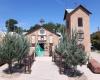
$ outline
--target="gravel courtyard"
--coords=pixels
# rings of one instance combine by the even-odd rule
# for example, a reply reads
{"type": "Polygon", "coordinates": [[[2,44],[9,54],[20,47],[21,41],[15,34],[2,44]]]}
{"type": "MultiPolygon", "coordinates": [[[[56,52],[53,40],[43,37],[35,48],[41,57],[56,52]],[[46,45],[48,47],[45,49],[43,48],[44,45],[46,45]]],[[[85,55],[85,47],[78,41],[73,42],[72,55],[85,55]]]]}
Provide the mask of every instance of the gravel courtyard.
{"type": "MultiPolygon", "coordinates": [[[[32,68],[32,70],[31,74],[27,74],[21,73],[22,74],[18,73],[15,73],[11,75],[8,75],[6,74],[1,70],[5,70],[3,69],[7,68],[7,64],[3,65],[5,66],[0,67],[0,80],[78,80],[76,79],[70,78],[65,75],[61,75],[59,74],[59,70],[57,66],[52,62],[52,58],[50,57],[37,57],[35,62],[33,64],[31,70],[32,68]]],[[[86,79],[83,78],[85,77],[77,79],[80,80],[100,80],[100,74],[95,74],[90,71],[86,66],[87,65],[85,65],[81,67],[79,66],[78,65],[78,69],[82,71],[83,73],[84,71],[84,75],[88,78],[86,79]]],[[[91,55],[89,55],[93,58],[94,58],[100,62],[100,54],[94,53],[96,52],[91,52],[91,55]]]]}
{"type": "Polygon", "coordinates": [[[68,77],[65,75],[61,75],[59,74],[59,70],[57,66],[51,61],[53,59],[50,57],[37,57],[35,62],[33,63],[32,70],[31,74],[25,74],[21,73],[23,74],[17,73],[16,73],[12,75],[7,75],[2,72],[2,70],[6,68],[8,66],[6,65],[5,65],[1,67],[0,68],[0,80],[68,80],[68,77]]]}
{"type": "MultiPolygon", "coordinates": [[[[86,65],[81,66],[83,67],[78,66],[78,68],[82,73],[83,71],[86,76],[88,80],[100,80],[100,74],[95,74],[90,71],[89,68],[88,69],[86,65]]],[[[95,52],[91,52],[90,54],[90,58],[94,58],[96,60],[100,63],[100,53],[95,52]]]]}

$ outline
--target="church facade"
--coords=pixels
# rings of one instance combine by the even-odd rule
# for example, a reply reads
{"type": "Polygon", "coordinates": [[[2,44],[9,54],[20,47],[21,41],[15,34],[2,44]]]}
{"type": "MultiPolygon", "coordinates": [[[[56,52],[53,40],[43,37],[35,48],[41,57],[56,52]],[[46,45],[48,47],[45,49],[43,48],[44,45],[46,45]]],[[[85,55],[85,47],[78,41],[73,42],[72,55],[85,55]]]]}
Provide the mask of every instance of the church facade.
{"type": "Polygon", "coordinates": [[[30,41],[31,45],[30,46],[34,48],[34,51],[36,51],[36,48],[39,47],[39,51],[40,50],[44,51],[43,55],[42,52],[39,54],[38,55],[42,56],[40,55],[45,56],[50,56],[52,52],[49,51],[53,51],[56,46],[58,45],[60,38],[61,37],[57,34],[48,30],[43,27],[40,26],[38,27],[37,28],[32,30],[32,31],[27,33],[26,36],[27,36],[29,41],[30,41]]]}

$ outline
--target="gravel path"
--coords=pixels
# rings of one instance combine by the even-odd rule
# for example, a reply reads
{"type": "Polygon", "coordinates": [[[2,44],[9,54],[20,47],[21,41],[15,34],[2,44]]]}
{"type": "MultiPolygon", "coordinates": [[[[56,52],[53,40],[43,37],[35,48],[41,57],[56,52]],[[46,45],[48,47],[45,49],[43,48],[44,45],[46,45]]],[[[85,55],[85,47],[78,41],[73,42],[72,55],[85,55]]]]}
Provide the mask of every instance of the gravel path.
{"type": "Polygon", "coordinates": [[[59,70],[57,66],[52,62],[52,58],[50,57],[37,57],[36,60],[32,66],[32,70],[31,74],[25,74],[21,73],[23,74],[17,73],[16,73],[12,75],[7,75],[2,72],[3,68],[4,70],[6,66],[7,68],[7,65],[2,66],[0,69],[0,75],[1,73],[0,78],[0,80],[68,80],[68,77],[64,75],[60,75],[59,72],[59,70]]]}
{"type": "MultiPolygon", "coordinates": [[[[7,68],[7,64],[6,64],[1,67],[0,68],[0,80],[87,80],[87,79],[90,80],[100,80],[100,74],[95,74],[90,71],[87,67],[86,65],[80,67],[79,65],[78,68],[81,72],[84,72],[84,76],[78,79],[72,78],[70,78],[65,75],[61,75],[59,74],[59,70],[57,66],[52,62],[52,58],[50,57],[36,57],[36,60],[32,66],[31,70],[32,68],[32,70],[31,74],[15,73],[12,75],[8,75],[3,72],[4,69],[7,68]],[[84,79],[85,78],[86,76],[86,79],[84,79]]],[[[95,52],[91,52],[90,56],[100,62],[100,54],[99,54],[95,52]]]]}
{"type": "Polygon", "coordinates": [[[57,66],[51,61],[53,59],[50,57],[38,57],[37,56],[36,61],[33,65],[35,66],[32,66],[32,70],[33,70],[31,74],[33,75],[30,77],[35,79],[33,80],[67,80],[67,76],[63,75],[61,75],[59,74],[59,70],[57,66]]]}

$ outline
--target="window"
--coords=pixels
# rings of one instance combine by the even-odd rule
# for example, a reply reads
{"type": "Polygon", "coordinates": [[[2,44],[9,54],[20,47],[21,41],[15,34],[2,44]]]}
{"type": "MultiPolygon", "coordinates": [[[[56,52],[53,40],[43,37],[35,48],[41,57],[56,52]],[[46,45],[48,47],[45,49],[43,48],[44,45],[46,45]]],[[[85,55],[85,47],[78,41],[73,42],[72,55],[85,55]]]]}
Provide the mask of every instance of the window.
{"type": "Polygon", "coordinates": [[[44,36],[41,36],[41,38],[44,38],[44,36]]]}
{"type": "Polygon", "coordinates": [[[80,29],[78,31],[78,44],[83,44],[84,35],[84,31],[80,29]]]}
{"type": "Polygon", "coordinates": [[[40,29],[40,34],[44,34],[45,32],[43,28],[40,29]]]}
{"type": "Polygon", "coordinates": [[[78,18],[78,26],[81,27],[83,26],[83,20],[80,16],[80,18],[78,18]]]}
{"type": "Polygon", "coordinates": [[[78,38],[80,39],[84,39],[84,33],[78,33],[78,38]]]}
{"type": "Polygon", "coordinates": [[[44,40],[44,36],[41,36],[41,40],[44,40]]]}

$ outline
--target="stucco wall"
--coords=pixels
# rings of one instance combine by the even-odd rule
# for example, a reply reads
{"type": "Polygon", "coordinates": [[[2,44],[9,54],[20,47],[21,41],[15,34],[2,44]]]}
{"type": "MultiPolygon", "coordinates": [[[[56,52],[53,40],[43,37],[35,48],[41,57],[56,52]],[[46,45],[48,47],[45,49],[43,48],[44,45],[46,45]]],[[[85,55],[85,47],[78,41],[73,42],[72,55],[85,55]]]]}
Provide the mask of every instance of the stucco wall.
{"type": "MultiPolygon", "coordinates": [[[[79,8],[78,10],[73,13],[70,17],[70,25],[69,25],[71,29],[72,30],[72,29],[76,29],[78,31],[79,30],[83,30],[84,34],[83,46],[84,45],[85,46],[85,50],[86,52],[90,52],[91,51],[90,46],[91,45],[90,42],[90,19],[89,21],[90,18],[88,14],[81,9],[79,8]],[[78,27],[78,19],[80,16],[83,20],[83,27],[78,27]]],[[[71,32],[72,32],[73,31],[71,31],[71,32]]]]}
{"type": "MultiPolygon", "coordinates": [[[[45,42],[48,44],[48,48],[49,46],[50,36],[52,36],[53,46],[54,46],[58,45],[59,41],[59,36],[58,36],[51,32],[45,29],[46,35],[45,34],[46,38],[47,41],[45,42]]],[[[32,38],[31,38],[33,34],[35,37],[35,43],[39,42],[38,41],[38,32],[41,30],[39,29],[27,35],[27,37],[31,43],[32,39],[31,41],[32,38]]],[[[34,47],[34,49],[35,49],[35,48],[34,47]]]]}

